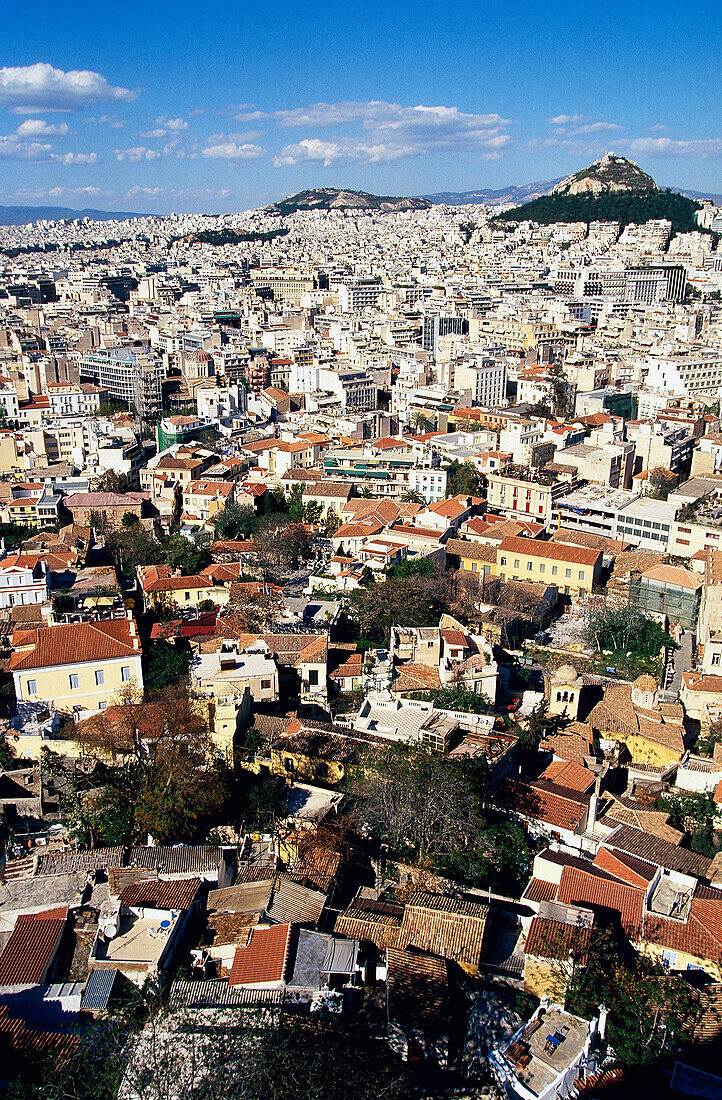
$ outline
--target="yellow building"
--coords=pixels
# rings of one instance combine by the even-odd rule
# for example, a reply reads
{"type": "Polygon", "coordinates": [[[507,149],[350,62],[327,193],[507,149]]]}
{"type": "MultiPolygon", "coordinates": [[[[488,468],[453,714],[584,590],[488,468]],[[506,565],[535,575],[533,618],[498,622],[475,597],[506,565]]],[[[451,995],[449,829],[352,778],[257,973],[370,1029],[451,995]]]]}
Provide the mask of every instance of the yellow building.
{"type": "Polygon", "coordinates": [[[523,581],[546,585],[555,585],[566,594],[585,595],[602,582],[602,551],[558,542],[543,542],[534,539],[509,537],[502,541],[496,552],[496,561],[491,570],[504,581],[511,580],[523,581]]]}
{"type": "Polygon", "coordinates": [[[18,706],[48,703],[59,712],[85,717],[104,709],[124,690],[131,686],[142,690],[141,646],[134,620],[125,619],[87,623],[71,623],[27,630],[16,630],[13,636],[13,651],[9,665],[13,678],[18,706]]]}
{"type": "Polygon", "coordinates": [[[641,675],[632,685],[622,683],[605,685],[603,700],[593,707],[586,720],[603,739],[622,742],[628,749],[633,762],[665,768],[679,760],[685,752],[683,716],[683,707],[677,703],[658,703],[659,686],[651,675],[641,675]]]}

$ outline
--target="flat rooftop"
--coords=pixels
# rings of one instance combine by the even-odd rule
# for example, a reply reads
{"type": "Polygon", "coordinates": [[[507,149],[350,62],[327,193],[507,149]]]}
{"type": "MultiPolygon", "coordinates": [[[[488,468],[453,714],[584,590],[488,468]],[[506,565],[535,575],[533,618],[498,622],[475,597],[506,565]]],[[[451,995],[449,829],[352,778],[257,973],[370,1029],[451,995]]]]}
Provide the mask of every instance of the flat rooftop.
{"type": "Polygon", "coordinates": [[[99,937],[92,953],[92,959],[117,963],[144,963],[152,965],[159,960],[168,942],[175,920],[169,916],[164,918],[154,917],[142,917],[131,914],[124,914],[121,919],[118,934],[110,940],[99,937]],[[161,931],[161,919],[169,920],[170,924],[167,930],[161,931]]]}
{"type": "Polygon", "coordinates": [[[504,1050],[504,1056],[518,1081],[539,1097],[560,1074],[564,1072],[578,1057],[587,1039],[588,1023],[557,1008],[552,1008],[543,1015],[533,1019],[520,1035],[504,1050]],[[520,1045],[532,1057],[526,1066],[518,1063],[510,1056],[510,1048],[513,1055],[520,1045]],[[547,1045],[547,1037],[556,1033],[564,1035],[563,1039],[552,1053],[547,1045]]]}

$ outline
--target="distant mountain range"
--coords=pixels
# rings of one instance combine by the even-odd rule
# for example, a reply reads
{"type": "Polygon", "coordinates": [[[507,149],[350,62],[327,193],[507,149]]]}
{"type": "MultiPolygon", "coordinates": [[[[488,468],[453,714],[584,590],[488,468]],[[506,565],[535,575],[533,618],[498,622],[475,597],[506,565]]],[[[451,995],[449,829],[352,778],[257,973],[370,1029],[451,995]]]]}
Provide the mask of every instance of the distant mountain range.
{"type": "Polygon", "coordinates": [[[479,204],[494,206],[509,204],[518,204],[549,193],[555,185],[561,182],[561,177],[557,179],[535,182],[524,185],[511,185],[505,188],[497,189],[484,189],[462,192],[441,192],[422,196],[434,204],[458,205],[479,204]]]}
{"type": "Polygon", "coordinates": [[[0,225],[11,226],[22,225],[39,221],[78,220],[84,218],[88,218],[95,221],[118,220],[124,220],[144,216],[137,213],[88,209],[79,210],[65,207],[21,206],[0,206],[0,225]]]}

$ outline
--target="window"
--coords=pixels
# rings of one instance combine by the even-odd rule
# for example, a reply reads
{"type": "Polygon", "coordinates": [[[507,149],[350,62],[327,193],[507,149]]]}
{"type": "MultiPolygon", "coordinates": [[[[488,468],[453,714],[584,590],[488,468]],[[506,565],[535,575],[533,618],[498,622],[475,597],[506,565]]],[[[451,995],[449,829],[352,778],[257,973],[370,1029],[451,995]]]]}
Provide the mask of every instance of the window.
{"type": "Polygon", "coordinates": [[[527,571],[532,571],[533,567],[533,563],[532,561],[528,561],[527,566],[527,571]]]}
{"type": "Polygon", "coordinates": [[[130,666],[121,666],[121,682],[129,682],[131,677],[131,671],[130,666]]]}
{"type": "Polygon", "coordinates": [[[77,690],[79,687],[79,678],[78,674],[69,674],[69,685],[71,690],[77,690]]]}
{"type": "Polygon", "coordinates": [[[309,686],[317,686],[319,681],[319,677],[318,670],[312,668],[309,672],[309,686]]]}
{"type": "Polygon", "coordinates": [[[578,573],[578,580],[583,581],[585,578],[585,574],[583,570],[579,570],[578,573]]]}
{"type": "Polygon", "coordinates": [[[184,597],[185,601],[189,601],[190,599],[190,593],[191,592],[187,591],[184,593],[184,597]]]}
{"type": "Polygon", "coordinates": [[[565,569],[565,579],[570,579],[572,575],[572,571],[570,568],[566,568],[568,569],[565,569]]]}
{"type": "Polygon", "coordinates": [[[507,560],[505,556],[500,557],[500,565],[503,566],[507,564],[507,560]]]}
{"type": "Polygon", "coordinates": [[[546,567],[544,563],[540,563],[539,566],[539,570],[540,574],[544,574],[545,572],[546,567]]]}
{"type": "Polygon", "coordinates": [[[663,950],[661,954],[662,964],[668,969],[672,969],[676,967],[677,963],[677,952],[667,950],[663,950]]]}
{"type": "Polygon", "coordinates": [[[261,681],[261,686],[262,690],[267,690],[271,688],[271,680],[269,679],[265,679],[261,681]]]}
{"type": "Polygon", "coordinates": [[[27,695],[37,695],[37,681],[34,679],[29,679],[27,683],[27,695]]]}
{"type": "Polygon", "coordinates": [[[284,767],[287,772],[294,772],[294,763],[292,758],[286,757],[284,760],[284,767]]]}
{"type": "MultiPolygon", "coordinates": [[[[719,652],[715,652],[717,653],[713,653],[711,663],[714,666],[719,666],[722,658],[722,654],[719,652]]],[[[29,683],[34,683],[34,681],[30,681],[29,683]]]]}
{"type": "Polygon", "coordinates": [[[551,570],[552,576],[557,576],[558,572],[558,566],[554,565],[551,570]]]}
{"type": "Polygon", "coordinates": [[[520,561],[517,557],[514,561],[514,568],[519,568],[520,566],[520,561]]]}
{"type": "Polygon", "coordinates": [[[95,670],[95,680],[96,686],[102,686],[104,683],[104,670],[95,670]]]}
{"type": "Polygon", "coordinates": [[[103,711],[107,709],[107,701],[103,700],[104,701],[99,701],[98,706],[100,711],[103,711]]]}

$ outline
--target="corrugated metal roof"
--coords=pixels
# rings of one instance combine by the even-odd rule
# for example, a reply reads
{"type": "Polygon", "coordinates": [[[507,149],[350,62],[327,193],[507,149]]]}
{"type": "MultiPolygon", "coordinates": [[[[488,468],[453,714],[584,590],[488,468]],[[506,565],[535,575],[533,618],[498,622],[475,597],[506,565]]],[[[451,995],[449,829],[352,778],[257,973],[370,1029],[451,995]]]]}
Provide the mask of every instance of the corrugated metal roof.
{"type": "Polygon", "coordinates": [[[81,1000],[81,1009],[105,1009],[108,1005],[118,973],[117,969],[91,970],[81,1000]]]}
{"type": "Polygon", "coordinates": [[[225,978],[206,981],[174,981],[171,986],[169,1002],[172,1007],[207,1008],[220,1007],[228,1005],[236,1006],[267,1005],[281,1005],[283,998],[283,990],[256,990],[231,987],[225,978]]]}
{"type": "Polygon", "coordinates": [[[161,874],[186,873],[205,873],[217,871],[221,861],[222,855],[220,847],[200,846],[150,847],[134,847],[130,851],[126,866],[157,868],[161,874]]]}
{"type": "Polygon", "coordinates": [[[270,919],[281,923],[290,922],[301,924],[317,923],[321,915],[327,899],[325,894],[304,887],[282,875],[279,881],[270,906],[267,910],[267,914],[270,919]]]}

